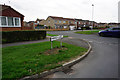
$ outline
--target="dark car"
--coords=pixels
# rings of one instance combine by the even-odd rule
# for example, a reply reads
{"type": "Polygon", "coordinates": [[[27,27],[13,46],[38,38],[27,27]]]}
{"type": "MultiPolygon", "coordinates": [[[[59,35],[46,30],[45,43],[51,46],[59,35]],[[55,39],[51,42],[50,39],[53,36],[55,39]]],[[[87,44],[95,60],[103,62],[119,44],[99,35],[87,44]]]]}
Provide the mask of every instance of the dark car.
{"type": "Polygon", "coordinates": [[[108,28],[104,30],[98,32],[100,33],[97,33],[101,36],[104,36],[102,37],[106,36],[119,37],[120,37],[120,27],[114,27],[112,28],[108,28]]]}

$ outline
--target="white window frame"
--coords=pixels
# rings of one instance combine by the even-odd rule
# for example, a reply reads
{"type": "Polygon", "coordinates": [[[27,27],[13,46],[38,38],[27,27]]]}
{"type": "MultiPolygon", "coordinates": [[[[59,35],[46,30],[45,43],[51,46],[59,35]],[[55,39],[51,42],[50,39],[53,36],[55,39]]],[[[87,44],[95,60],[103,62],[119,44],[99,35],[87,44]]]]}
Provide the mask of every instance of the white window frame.
{"type": "Polygon", "coordinates": [[[17,27],[21,27],[21,19],[18,17],[12,17],[13,19],[13,26],[9,26],[8,23],[8,17],[6,16],[0,16],[0,27],[17,27]],[[6,17],[6,25],[1,25],[2,21],[1,22],[1,17],[6,17]],[[18,18],[19,20],[19,25],[17,26],[15,24],[15,18],[18,18]]]}
{"type": "Polygon", "coordinates": [[[0,16],[0,28],[1,26],[5,27],[7,25],[2,25],[2,23],[1,18],[4,17],[6,18],[6,24],[7,22],[7,18],[4,16],[0,16]]]}
{"type": "Polygon", "coordinates": [[[13,21],[14,20],[15,23],[15,18],[18,18],[19,20],[19,25],[17,26],[14,24],[15,27],[21,27],[21,19],[18,17],[14,17],[13,21]]]}

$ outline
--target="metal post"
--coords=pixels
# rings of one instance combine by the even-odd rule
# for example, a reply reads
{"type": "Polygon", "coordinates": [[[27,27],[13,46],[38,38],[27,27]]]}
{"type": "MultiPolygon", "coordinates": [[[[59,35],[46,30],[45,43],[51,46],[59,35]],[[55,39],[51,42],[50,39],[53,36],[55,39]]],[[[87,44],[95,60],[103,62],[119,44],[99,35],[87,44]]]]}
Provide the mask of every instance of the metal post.
{"type": "Polygon", "coordinates": [[[60,44],[62,48],[62,37],[61,39],[61,43],[60,44]]]}
{"type": "Polygon", "coordinates": [[[53,49],[53,43],[51,42],[53,42],[51,38],[50,37],[51,45],[51,49],[53,49]]]}
{"type": "Polygon", "coordinates": [[[53,43],[52,42],[54,41],[51,41],[51,49],[53,49],[53,43]]]}
{"type": "MultiPolygon", "coordinates": [[[[92,20],[93,22],[94,10],[94,4],[92,4],[92,20]]],[[[94,26],[94,21],[92,24],[92,30],[94,26]]]]}

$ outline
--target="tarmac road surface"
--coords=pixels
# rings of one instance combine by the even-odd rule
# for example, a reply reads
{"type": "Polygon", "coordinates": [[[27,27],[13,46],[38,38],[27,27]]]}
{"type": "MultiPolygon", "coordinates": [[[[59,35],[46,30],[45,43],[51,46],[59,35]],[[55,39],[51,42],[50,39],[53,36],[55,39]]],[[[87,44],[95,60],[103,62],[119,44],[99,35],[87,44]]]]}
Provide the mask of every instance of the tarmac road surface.
{"type": "MultiPolygon", "coordinates": [[[[101,37],[95,34],[91,35],[79,34],[73,33],[76,31],[49,31],[51,32],[46,32],[51,34],[68,35],[70,37],[78,39],[83,39],[90,42],[91,46],[92,46],[92,50],[88,56],[80,62],[70,68],[72,69],[67,72],[57,72],[53,74],[52,74],[51,78],[118,78],[118,40],[120,40],[120,38],[105,37],[101,37]]],[[[80,44],[78,40],[72,40],[72,42],[73,42],[79,46],[79,44],[80,44]]]]}

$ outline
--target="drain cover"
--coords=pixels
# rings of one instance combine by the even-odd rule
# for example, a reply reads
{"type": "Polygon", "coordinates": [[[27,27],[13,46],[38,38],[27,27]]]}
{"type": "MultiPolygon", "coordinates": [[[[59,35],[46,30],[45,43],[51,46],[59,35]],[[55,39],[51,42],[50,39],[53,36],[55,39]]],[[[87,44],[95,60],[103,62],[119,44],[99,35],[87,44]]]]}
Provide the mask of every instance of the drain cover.
{"type": "Polygon", "coordinates": [[[65,74],[72,74],[73,73],[73,69],[70,68],[63,71],[65,74]]]}

